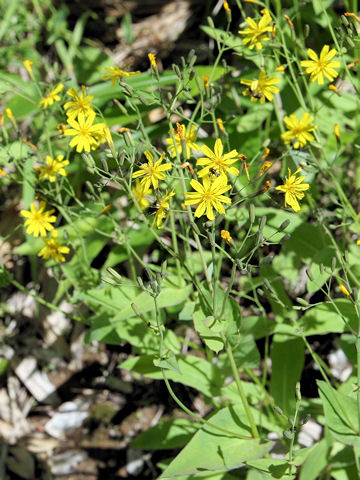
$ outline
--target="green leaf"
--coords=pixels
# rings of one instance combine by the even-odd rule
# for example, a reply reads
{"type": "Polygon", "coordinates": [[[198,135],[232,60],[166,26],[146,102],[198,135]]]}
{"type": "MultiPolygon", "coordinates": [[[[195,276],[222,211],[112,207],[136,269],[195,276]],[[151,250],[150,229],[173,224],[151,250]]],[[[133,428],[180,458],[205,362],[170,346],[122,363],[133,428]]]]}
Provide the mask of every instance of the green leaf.
{"type": "MultiPolygon", "coordinates": [[[[273,446],[273,442],[266,442],[256,439],[243,440],[235,437],[228,436],[214,429],[210,426],[206,425],[199,431],[194,436],[187,445],[177,456],[159,478],[174,478],[180,475],[194,475],[203,471],[226,471],[238,468],[246,461],[262,457],[268,453],[273,446]]],[[[230,431],[233,431],[240,435],[247,435],[251,436],[250,429],[246,415],[241,404],[234,407],[227,407],[219,411],[208,420],[213,424],[230,431]]]]}
{"type": "Polygon", "coordinates": [[[267,459],[261,458],[263,459],[259,459],[252,461],[248,461],[247,466],[253,467],[258,469],[266,473],[270,474],[272,479],[286,479],[290,480],[295,478],[295,475],[290,475],[287,473],[289,470],[289,463],[285,460],[273,458],[267,459]]]}
{"type": "Polygon", "coordinates": [[[309,269],[312,279],[307,281],[307,290],[309,293],[313,293],[319,290],[329,278],[331,275],[331,273],[324,271],[320,266],[326,267],[331,270],[332,258],[336,255],[336,251],[334,247],[330,246],[324,248],[314,255],[310,269],[309,269]]]}
{"type": "Polygon", "coordinates": [[[236,128],[237,132],[240,133],[250,132],[259,128],[266,119],[272,113],[273,109],[273,105],[271,103],[267,103],[264,105],[253,107],[251,111],[245,115],[239,116],[236,128]]]}
{"type": "Polygon", "coordinates": [[[160,450],[178,448],[183,446],[190,441],[191,438],[201,425],[201,424],[193,421],[181,418],[177,418],[165,421],[161,421],[155,426],[142,433],[131,442],[131,446],[134,448],[149,450],[160,450]]]}
{"type": "MultiPolygon", "coordinates": [[[[250,335],[240,335],[239,339],[237,342],[236,348],[233,349],[233,354],[237,368],[255,368],[259,366],[260,362],[260,355],[255,342],[254,338],[250,335]]],[[[218,367],[221,368],[226,375],[232,375],[231,366],[230,368],[229,362],[228,355],[225,353],[218,355],[218,367]]]]}
{"type": "MultiPolygon", "coordinates": [[[[181,374],[174,371],[167,371],[165,376],[169,379],[194,388],[210,398],[220,395],[220,390],[224,383],[224,377],[219,369],[206,360],[202,358],[191,355],[178,355],[177,360],[181,374]]],[[[121,364],[120,367],[140,374],[153,379],[163,379],[162,373],[153,363],[153,356],[143,355],[144,356],[130,358],[121,364]]]]}
{"type": "Polygon", "coordinates": [[[301,468],[299,480],[314,480],[320,477],[320,473],[328,466],[329,462],[328,453],[329,455],[329,446],[326,440],[322,439],[319,443],[316,444],[311,452],[305,461],[301,468]]]}
{"type": "Polygon", "coordinates": [[[178,373],[182,376],[182,373],[179,367],[175,354],[171,352],[164,358],[154,358],[153,362],[156,367],[161,368],[168,370],[178,373]]]}
{"type": "Polygon", "coordinates": [[[289,416],[294,415],[295,401],[295,389],[296,383],[300,380],[305,358],[304,344],[302,339],[288,337],[280,335],[275,335],[272,342],[271,351],[272,369],[270,385],[270,392],[274,399],[276,404],[289,416]]]}
{"type": "Polygon", "coordinates": [[[320,396],[323,403],[326,424],[333,437],[340,442],[347,445],[351,445],[360,448],[359,425],[359,419],[356,399],[336,391],[324,381],[317,381],[320,396]]]}
{"type": "Polygon", "coordinates": [[[336,299],[331,302],[326,302],[316,306],[306,312],[299,322],[299,327],[306,336],[311,335],[320,335],[330,333],[340,333],[345,331],[349,331],[349,327],[347,326],[346,321],[353,329],[357,329],[357,317],[353,306],[348,299],[336,299]]]}

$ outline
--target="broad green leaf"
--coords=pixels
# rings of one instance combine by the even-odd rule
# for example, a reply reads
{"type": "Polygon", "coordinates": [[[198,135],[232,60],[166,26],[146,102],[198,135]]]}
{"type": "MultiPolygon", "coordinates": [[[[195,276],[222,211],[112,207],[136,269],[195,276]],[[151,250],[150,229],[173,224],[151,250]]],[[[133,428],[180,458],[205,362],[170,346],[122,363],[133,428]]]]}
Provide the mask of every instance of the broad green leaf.
{"type": "MultiPolygon", "coordinates": [[[[260,458],[267,454],[273,446],[273,442],[263,442],[257,439],[244,440],[226,435],[214,429],[210,426],[203,426],[193,437],[183,450],[177,456],[159,478],[174,478],[180,475],[194,475],[205,470],[210,472],[217,471],[226,471],[238,468],[245,462],[249,460],[260,458]]],[[[240,435],[246,435],[251,436],[250,429],[247,418],[241,405],[233,407],[227,407],[219,411],[209,419],[211,423],[227,430],[235,432],[240,435]]]]}
{"type": "Polygon", "coordinates": [[[252,335],[255,340],[259,339],[272,334],[275,328],[276,324],[274,321],[267,317],[263,317],[253,315],[243,318],[241,329],[240,331],[241,335],[252,335]]]}
{"type": "Polygon", "coordinates": [[[274,458],[265,459],[265,458],[255,460],[247,462],[247,466],[259,469],[261,471],[270,474],[272,479],[285,479],[290,480],[295,478],[295,475],[289,475],[289,463],[285,460],[274,458]]]}
{"type": "Polygon", "coordinates": [[[357,340],[355,336],[352,334],[343,334],[340,338],[340,346],[346,355],[349,361],[355,366],[357,362],[357,358],[356,345],[357,340]]]}
{"type": "Polygon", "coordinates": [[[313,293],[319,290],[329,278],[331,274],[322,269],[321,265],[331,270],[332,259],[336,254],[335,248],[331,246],[324,248],[314,255],[310,269],[309,269],[312,279],[307,281],[307,290],[309,293],[313,293]]]}
{"type": "Polygon", "coordinates": [[[304,264],[312,262],[316,255],[321,251],[327,247],[327,241],[324,237],[323,231],[321,227],[308,223],[303,223],[296,228],[292,233],[290,239],[286,242],[282,248],[281,253],[274,258],[273,265],[274,269],[286,278],[294,281],[298,278],[300,270],[304,264]]]}
{"type": "Polygon", "coordinates": [[[236,128],[237,132],[241,134],[242,133],[250,132],[259,128],[266,119],[272,113],[273,109],[273,105],[270,103],[265,103],[267,104],[254,107],[252,109],[250,112],[243,116],[239,116],[236,128]]]}
{"type": "Polygon", "coordinates": [[[329,455],[329,446],[326,440],[322,439],[319,443],[316,444],[310,454],[309,454],[301,468],[299,480],[314,480],[318,478],[320,473],[328,466],[329,462],[328,453],[329,455]]]}
{"type": "MultiPolygon", "coordinates": [[[[224,377],[219,369],[206,360],[202,358],[191,355],[179,355],[177,358],[179,368],[182,374],[172,371],[166,371],[166,377],[170,380],[178,382],[196,389],[211,398],[220,394],[220,390],[224,383],[224,377]]],[[[120,368],[136,372],[147,377],[155,379],[163,379],[162,373],[158,368],[153,365],[153,356],[144,356],[130,358],[121,364],[120,368]]]]}
{"type": "MultiPolygon", "coordinates": [[[[254,368],[259,366],[260,360],[260,355],[255,342],[254,338],[250,335],[240,335],[236,346],[233,350],[233,354],[237,368],[254,368]]],[[[231,367],[230,367],[228,355],[225,353],[223,353],[218,356],[218,367],[222,369],[226,375],[232,375],[231,367]]]]}
{"type": "Polygon", "coordinates": [[[334,438],[344,444],[360,447],[360,438],[358,432],[359,432],[360,420],[358,416],[358,409],[356,399],[338,392],[323,381],[317,381],[320,396],[323,402],[326,424],[334,438]]]}
{"type": "Polygon", "coordinates": [[[271,355],[272,365],[270,387],[270,392],[274,399],[276,405],[280,407],[288,416],[294,415],[295,401],[295,385],[300,380],[305,358],[304,344],[302,339],[288,337],[280,335],[274,335],[271,347],[271,355]]]}
{"type": "Polygon", "coordinates": [[[177,360],[175,355],[172,351],[164,358],[154,358],[153,362],[156,367],[176,372],[177,373],[182,374],[179,368],[177,360]]]}
{"type": "Polygon", "coordinates": [[[357,329],[357,317],[353,306],[348,299],[336,299],[331,302],[326,302],[316,306],[307,311],[304,316],[300,320],[298,326],[305,335],[318,335],[330,333],[340,333],[345,331],[349,331],[349,324],[353,329],[357,329]]]}
{"type": "Polygon", "coordinates": [[[201,424],[193,421],[181,418],[174,419],[161,421],[155,426],[150,428],[136,437],[131,443],[131,447],[146,450],[160,450],[178,448],[184,446],[198,430],[201,424]]]}

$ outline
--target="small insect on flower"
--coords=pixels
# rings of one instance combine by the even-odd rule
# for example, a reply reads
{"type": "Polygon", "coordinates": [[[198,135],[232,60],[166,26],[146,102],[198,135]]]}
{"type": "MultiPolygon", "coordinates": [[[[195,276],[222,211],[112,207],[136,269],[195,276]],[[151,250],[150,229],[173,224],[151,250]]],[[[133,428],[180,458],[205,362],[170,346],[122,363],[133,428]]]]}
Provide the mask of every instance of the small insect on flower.
{"type": "Polygon", "coordinates": [[[334,69],[340,67],[340,62],[332,59],[338,52],[334,49],[330,50],[330,48],[328,45],[324,45],[320,53],[319,58],[314,50],[310,49],[307,50],[308,55],[310,58],[310,60],[305,60],[301,61],[301,66],[306,67],[305,73],[310,75],[310,82],[314,82],[317,81],[320,85],[324,84],[324,76],[331,82],[338,76],[338,72],[334,69]]]}
{"type": "Polygon", "coordinates": [[[249,43],[249,49],[252,50],[256,46],[257,51],[263,48],[262,41],[269,41],[269,37],[267,34],[268,32],[272,32],[273,28],[269,25],[273,22],[272,21],[269,11],[265,9],[262,17],[258,23],[253,19],[247,16],[246,21],[248,25],[244,30],[239,30],[238,33],[246,36],[241,42],[245,45],[249,43]]]}
{"type": "Polygon", "coordinates": [[[148,162],[140,165],[140,169],[133,173],[132,178],[144,177],[140,180],[144,188],[149,188],[151,184],[155,190],[158,186],[159,180],[164,180],[166,176],[163,172],[168,170],[172,168],[172,164],[170,163],[161,164],[165,156],[164,152],[159,159],[155,163],[153,156],[150,151],[145,151],[144,154],[148,161],[148,162]]]}
{"type": "Polygon", "coordinates": [[[249,87],[246,90],[242,92],[243,95],[251,97],[251,101],[255,102],[259,99],[261,104],[265,104],[266,100],[273,101],[273,94],[279,93],[280,89],[274,85],[281,81],[279,78],[273,77],[267,77],[265,71],[260,71],[259,78],[254,80],[246,79],[241,80],[241,83],[249,87]]]}
{"type": "Polygon", "coordinates": [[[275,189],[285,193],[285,207],[288,206],[292,208],[296,212],[300,210],[300,206],[298,200],[301,200],[304,196],[303,192],[309,189],[311,185],[303,183],[305,175],[297,177],[295,176],[301,171],[301,167],[292,174],[290,169],[288,169],[288,178],[285,179],[285,183],[281,186],[277,186],[275,189]]]}
{"type": "Polygon", "coordinates": [[[209,173],[217,177],[221,176],[220,175],[220,174],[215,168],[211,167],[209,169],[209,173]]]}
{"type": "Polygon", "coordinates": [[[70,252],[70,248],[66,246],[62,246],[60,242],[57,240],[58,234],[58,230],[53,230],[50,238],[44,238],[45,245],[42,249],[38,254],[38,256],[42,257],[46,260],[50,258],[55,262],[65,262],[66,260],[63,254],[67,254],[70,252]]]}
{"type": "Polygon", "coordinates": [[[115,86],[118,80],[122,80],[125,77],[130,77],[138,74],[142,72],[138,71],[132,72],[123,71],[117,66],[113,67],[106,67],[106,71],[110,72],[102,77],[103,80],[107,80],[111,79],[112,81],[112,86],[115,86]]]}
{"type": "Polygon", "coordinates": [[[64,86],[64,85],[60,83],[46,96],[41,99],[39,103],[39,106],[46,108],[49,106],[53,105],[55,101],[60,101],[61,99],[60,95],[57,95],[63,90],[64,86]]]}
{"type": "Polygon", "coordinates": [[[201,146],[201,150],[207,157],[202,157],[197,160],[197,165],[206,166],[198,172],[198,176],[201,178],[209,174],[211,168],[221,175],[225,175],[229,173],[237,176],[239,173],[239,169],[233,166],[234,163],[238,161],[238,152],[234,149],[229,152],[225,154],[223,151],[223,144],[221,139],[216,139],[214,147],[214,151],[205,145],[201,146]]]}
{"type": "Polygon", "coordinates": [[[21,210],[20,214],[27,219],[23,225],[28,227],[25,233],[32,234],[36,237],[41,236],[46,236],[47,232],[54,229],[52,223],[56,222],[56,216],[51,214],[56,211],[53,209],[45,211],[46,206],[46,202],[41,201],[38,209],[35,204],[31,203],[30,207],[30,211],[21,210]]]}

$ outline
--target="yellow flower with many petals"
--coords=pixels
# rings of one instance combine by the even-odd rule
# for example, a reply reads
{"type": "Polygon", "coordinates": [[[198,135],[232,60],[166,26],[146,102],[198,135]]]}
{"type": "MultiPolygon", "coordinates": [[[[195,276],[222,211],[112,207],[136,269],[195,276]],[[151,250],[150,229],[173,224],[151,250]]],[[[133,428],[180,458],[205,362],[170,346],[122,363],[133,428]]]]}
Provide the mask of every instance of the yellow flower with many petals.
{"type": "Polygon", "coordinates": [[[166,190],[166,193],[162,200],[161,199],[158,207],[152,225],[153,227],[156,221],[157,228],[162,228],[164,218],[168,215],[169,203],[169,199],[176,194],[175,193],[174,191],[173,191],[169,193],[168,194],[166,190]]]}
{"type": "Polygon", "coordinates": [[[280,89],[274,85],[281,81],[276,77],[266,77],[266,71],[261,71],[258,79],[254,80],[242,79],[241,83],[250,87],[241,93],[246,96],[250,95],[251,101],[255,102],[259,99],[261,104],[265,104],[266,100],[273,101],[273,93],[279,93],[280,89]]]}
{"type": "Polygon", "coordinates": [[[330,47],[328,45],[324,45],[320,53],[320,58],[314,50],[310,49],[306,50],[311,60],[307,60],[301,61],[301,66],[306,67],[305,73],[310,74],[310,81],[313,82],[317,81],[320,85],[324,84],[324,75],[329,81],[333,81],[338,75],[338,72],[334,68],[340,68],[340,62],[332,60],[334,56],[338,53],[335,49],[329,51],[330,47]]]}
{"type": "Polygon", "coordinates": [[[86,95],[86,88],[83,84],[81,87],[81,94],[78,93],[75,88],[71,88],[65,93],[74,99],[64,104],[64,110],[68,110],[66,113],[69,119],[75,119],[81,114],[85,116],[89,114],[89,112],[93,110],[91,103],[91,100],[94,98],[93,95],[86,95]]]}
{"type": "Polygon", "coordinates": [[[112,86],[115,86],[117,81],[120,80],[125,77],[130,77],[136,75],[140,73],[140,71],[130,72],[124,71],[122,70],[117,66],[113,67],[107,67],[106,70],[110,73],[105,75],[101,78],[104,80],[108,80],[111,79],[112,81],[112,86]]]}
{"type": "MultiPolygon", "coordinates": [[[[191,150],[198,151],[200,148],[195,142],[197,136],[196,129],[195,125],[191,125],[186,132],[185,126],[177,123],[177,129],[172,131],[174,132],[175,144],[172,137],[166,139],[166,143],[169,145],[168,148],[170,151],[172,157],[175,157],[177,151],[180,155],[183,151],[183,146],[185,143],[186,149],[186,159],[190,158],[191,150]]],[[[171,132],[168,133],[171,135],[171,132]]]]}
{"type": "Polygon", "coordinates": [[[80,153],[83,151],[89,152],[97,148],[101,142],[105,142],[105,135],[104,133],[105,123],[93,124],[95,117],[95,112],[91,110],[86,118],[83,114],[80,113],[77,120],[68,118],[68,122],[71,128],[66,128],[64,131],[64,135],[74,137],[69,144],[72,147],[76,147],[76,151],[80,153]]]}
{"type": "Polygon", "coordinates": [[[299,121],[294,113],[289,116],[284,116],[284,121],[288,130],[280,136],[284,140],[285,144],[290,144],[293,140],[293,147],[296,149],[303,147],[309,142],[314,141],[314,136],[310,132],[314,131],[318,127],[310,124],[313,122],[314,118],[307,113],[304,113],[300,121],[299,121]]]}
{"type": "Polygon", "coordinates": [[[62,245],[58,240],[57,242],[58,230],[53,230],[50,238],[44,238],[45,245],[38,254],[38,256],[42,257],[46,260],[50,258],[56,262],[62,262],[66,261],[64,254],[68,254],[70,252],[70,248],[62,245]]]}
{"type": "Polygon", "coordinates": [[[133,178],[143,177],[140,182],[144,189],[149,188],[151,184],[155,189],[158,188],[158,182],[165,179],[165,175],[163,172],[168,170],[172,168],[171,163],[161,164],[165,156],[164,152],[159,159],[154,163],[153,156],[150,151],[145,151],[144,153],[149,163],[144,163],[140,165],[140,169],[132,174],[133,178]]]}
{"type": "Polygon", "coordinates": [[[222,194],[231,189],[231,185],[227,185],[227,176],[221,175],[213,180],[210,176],[207,176],[202,179],[203,185],[196,180],[191,180],[190,184],[195,191],[196,192],[189,192],[185,193],[186,198],[185,205],[191,205],[198,204],[195,213],[195,217],[200,217],[206,213],[207,218],[210,220],[214,220],[214,214],[213,209],[214,209],[221,214],[225,214],[225,209],[222,203],[231,204],[231,199],[222,194]]]}
{"type": "Polygon", "coordinates": [[[152,191],[149,187],[145,188],[144,187],[139,181],[140,180],[136,180],[136,183],[134,187],[132,187],[132,192],[136,199],[141,209],[145,209],[149,206],[149,202],[146,197],[146,195],[151,195],[152,191]]]}
{"type": "Polygon", "coordinates": [[[56,87],[46,96],[42,99],[40,100],[39,105],[40,106],[44,108],[46,108],[49,106],[53,105],[55,101],[60,101],[61,99],[60,95],[57,95],[63,90],[64,86],[61,83],[56,87]]]}
{"type": "Polygon", "coordinates": [[[262,41],[269,41],[269,36],[266,34],[273,31],[273,27],[269,25],[272,21],[271,17],[268,11],[266,9],[264,14],[258,23],[253,19],[251,17],[247,17],[246,20],[248,27],[243,30],[239,30],[238,33],[246,37],[241,41],[245,45],[249,43],[249,49],[252,50],[256,46],[256,50],[261,50],[263,46],[262,45],[262,41]]]}
{"type": "Polygon", "coordinates": [[[221,139],[217,139],[214,148],[214,153],[210,148],[205,145],[201,146],[201,151],[207,156],[197,159],[197,165],[206,166],[198,172],[198,176],[201,178],[211,173],[225,175],[229,173],[233,175],[238,175],[240,170],[232,165],[239,160],[238,153],[234,148],[230,153],[223,154],[223,145],[221,139]]]}
{"type": "Polygon", "coordinates": [[[295,176],[301,171],[301,167],[292,174],[290,169],[288,169],[288,177],[283,185],[275,187],[277,188],[275,189],[285,193],[285,207],[288,206],[292,208],[296,212],[300,210],[300,206],[297,200],[301,200],[304,196],[304,192],[310,188],[309,184],[302,183],[305,178],[305,174],[298,177],[295,176]]]}
{"type": "Polygon", "coordinates": [[[52,209],[45,212],[46,204],[44,201],[41,201],[38,209],[33,202],[30,206],[30,211],[21,210],[20,214],[27,219],[23,225],[28,227],[26,231],[28,234],[32,234],[36,237],[41,236],[46,236],[47,232],[53,230],[54,226],[50,224],[56,222],[56,216],[51,214],[56,210],[52,209]]]}
{"type": "Polygon", "coordinates": [[[40,166],[35,169],[40,173],[39,180],[46,179],[44,178],[49,178],[50,182],[55,182],[56,173],[63,176],[67,176],[67,172],[64,167],[68,165],[70,161],[64,160],[64,155],[58,155],[55,159],[49,156],[46,156],[46,165],[40,166]]]}

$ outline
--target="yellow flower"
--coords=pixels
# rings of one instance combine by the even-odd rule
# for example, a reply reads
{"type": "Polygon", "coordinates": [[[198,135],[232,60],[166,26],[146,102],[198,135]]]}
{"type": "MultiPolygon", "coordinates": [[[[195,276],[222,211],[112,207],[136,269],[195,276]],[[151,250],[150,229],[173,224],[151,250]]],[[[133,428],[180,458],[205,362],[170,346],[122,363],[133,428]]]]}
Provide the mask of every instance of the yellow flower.
{"type": "Polygon", "coordinates": [[[31,78],[33,74],[32,70],[32,66],[33,62],[32,61],[27,59],[23,61],[23,65],[29,74],[31,78]]]}
{"type": "Polygon", "coordinates": [[[93,95],[85,95],[86,91],[86,88],[83,84],[81,87],[81,94],[79,95],[75,88],[71,88],[65,93],[74,99],[64,104],[64,110],[70,109],[66,113],[69,119],[75,119],[81,114],[85,116],[89,114],[89,112],[93,110],[92,106],[90,102],[94,98],[93,95]]]}
{"type": "Polygon", "coordinates": [[[340,92],[339,91],[337,87],[335,86],[336,85],[330,84],[328,88],[336,93],[340,92]]]}
{"type": "Polygon", "coordinates": [[[279,67],[275,68],[275,71],[280,72],[282,74],[284,74],[286,68],[285,65],[280,65],[279,67]]]}
{"type": "Polygon", "coordinates": [[[233,175],[239,175],[239,169],[231,165],[237,161],[238,161],[238,153],[235,149],[228,153],[223,154],[223,145],[221,139],[215,140],[214,153],[210,148],[205,145],[201,146],[201,151],[207,156],[197,159],[197,165],[205,165],[205,167],[198,172],[198,176],[201,178],[215,171],[215,174],[225,175],[229,173],[233,175]]]}
{"type": "Polygon", "coordinates": [[[140,208],[144,210],[145,209],[149,206],[149,202],[146,197],[146,195],[151,195],[152,191],[149,187],[145,188],[144,187],[139,181],[140,180],[136,180],[136,183],[134,187],[132,187],[132,192],[134,195],[136,199],[139,204],[140,208]]]}
{"type": "Polygon", "coordinates": [[[161,164],[165,156],[164,152],[159,159],[154,164],[153,157],[150,151],[145,151],[144,153],[149,163],[144,163],[140,165],[140,169],[132,174],[133,178],[137,178],[143,176],[140,182],[144,189],[148,189],[152,183],[153,188],[158,188],[158,182],[165,179],[165,175],[163,172],[172,168],[171,163],[161,164]]]}
{"type": "Polygon", "coordinates": [[[292,114],[284,117],[284,121],[288,130],[288,131],[282,134],[281,137],[284,141],[285,144],[290,144],[291,141],[294,141],[293,146],[296,149],[300,148],[305,146],[307,142],[310,142],[314,140],[314,136],[310,132],[314,131],[317,127],[311,124],[314,118],[307,113],[304,113],[300,121],[296,118],[295,114],[292,114]]]}
{"type": "Polygon", "coordinates": [[[155,217],[152,224],[153,227],[156,221],[157,228],[162,228],[164,218],[168,215],[169,203],[169,199],[176,194],[174,193],[176,192],[172,191],[168,195],[167,190],[164,198],[160,201],[155,217]]]}
{"type": "Polygon", "coordinates": [[[225,240],[228,244],[232,243],[232,238],[229,231],[225,230],[221,230],[221,238],[225,240]]]}
{"type": "Polygon", "coordinates": [[[283,185],[275,187],[277,188],[275,189],[285,193],[285,207],[290,206],[296,212],[300,210],[300,206],[297,199],[301,200],[304,196],[304,192],[310,188],[310,184],[302,184],[305,178],[305,174],[297,178],[296,177],[297,173],[301,171],[301,167],[292,174],[290,169],[288,169],[288,177],[283,185]]]}
{"type": "Polygon", "coordinates": [[[95,117],[95,112],[91,110],[86,118],[83,114],[80,113],[77,120],[68,118],[68,123],[73,128],[66,128],[64,131],[64,135],[69,136],[74,136],[70,143],[70,147],[76,147],[76,151],[80,153],[83,151],[89,152],[99,146],[99,142],[103,142],[105,137],[104,133],[105,123],[93,124],[95,117]]]}
{"type": "Polygon", "coordinates": [[[170,150],[172,158],[176,156],[176,150],[180,155],[183,151],[183,145],[185,142],[186,148],[186,158],[188,159],[191,153],[191,149],[198,151],[200,148],[195,142],[197,134],[195,125],[191,125],[186,132],[185,130],[185,126],[177,123],[177,129],[173,130],[175,139],[175,144],[172,137],[166,139],[166,143],[169,145],[168,149],[170,150]],[[175,147],[176,143],[176,149],[175,147]]]}
{"type": "Polygon", "coordinates": [[[64,155],[58,155],[54,160],[51,156],[46,156],[46,165],[36,168],[37,171],[40,172],[39,179],[40,180],[47,178],[49,178],[50,182],[55,182],[56,173],[63,176],[67,176],[67,173],[64,167],[69,164],[69,160],[63,160],[64,155]]]}
{"type": "Polygon", "coordinates": [[[312,49],[308,49],[307,52],[311,60],[307,60],[301,61],[301,66],[306,67],[305,73],[310,74],[310,81],[313,82],[317,81],[321,86],[324,82],[323,74],[329,81],[333,81],[338,75],[338,72],[334,68],[340,68],[340,61],[332,61],[332,59],[337,53],[336,49],[329,50],[330,47],[328,45],[324,45],[322,49],[319,57],[312,49]]]}
{"type": "Polygon", "coordinates": [[[70,252],[70,248],[62,245],[57,240],[58,232],[57,230],[53,230],[50,238],[43,238],[46,245],[38,254],[38,256],[42,257],[46,260],[50,258],[54,261],[62,262],[66,261],[66,260],[63,254],[67,254],[70,252]]]}
{"type": "Polygon", "coordinates": [[[112,81],[112,86],[116,85],[117,80],[120,80],[125,77],[130,77],[136,75],[140,73],[140,71],[130,72],[124,71],[122,70],[117,66],[113,67],[107,67],[106,70],[110,73],[103,76],[102,79],[105,80],[111,79],[112,81]]]}
{"type": "Polygon", "coordinates": [[[0,176],[8,176],[8,175],[1,167],[0,170],[0,176]]]}
{"type": "Polygon", "coordinates": [[[279,88],[274,85],[280,81],[280,79],[275,77],[266,77],[266,72],[261,70],[258,80],[249,80],[247,79],[241,80],[241,83],[250,87],[241,93],[246,96],[251,95],[251,101],[256,102],[259,98],[261,104],[265,104],[266,100],[273,101],[273,93],[279,93],[279,88]]]}
{"type": "Polygon", "coordinates": [[[206,213],[207,218],[210,220],[214,220],[213,208],[222,215],[226,212],[222,203],[231,203],[231,199],[222,194],[231,189],[231,185],[227,185],[227,176],[222,175],[214,179],[213,182],[209,175],[202,179],[204,185],[202,185],[196,180],[191,180],[190,184],[195,191],[196,192],[191,192],[185,193],[186,198],[185,205],[190,205],[199,204],[195,212],[195,217],[200,217],[206,213]]]}
{"type": "Polygon", "coordinates": [[[345,286],[341,284],[341,285],[338,286],[339,290],[345,295],[348,297],[350,297],[350,293],[345,286]]]}
{"type": "Polygon", "coordinates": [[[338,124],[335,124],[334,127],[334,133],[338,143],[339,141],[340,143],[341,138],[340,137],[340,128],[338,124]]]}
{"type": "Polygon", "coordinates": [[[150,65],[155,68],[157,67],[156,61],[156,57],[153,53],[149,53],[148,56],[149,62],[150,60],[150,65]]]}
{"type": "Polygon", "coordinates": [[[55,101],[61,101],[61,97],[57,94],[62,91],[64,87],[61,83],[56,87],[46,96],[39,102],[39,106],[42,106],[43,108],[47,108],[48,106],[53,105],[55,101]]]}
{"type": "Polygon", "coordinates": [[[243,30],[239,30],[238,33],[246,37],[241,41],[245,45],[250,42],[249,49],[252,50],[256,46],[257,51],[262,49],[262,41],[268,41],[269,39],[267,32],[272,32],[273,28],[269,25],[272,20],[270,15],[268,11],[266,11],[258,23],[253,19],[251,17],[247,17],[246,20],[248,27],[243,30]]]}
{"type": "Polygon", "coordinates": [[[30,206],[30,211],[21,210],[20,214],[28,219],[24,222],[24,226],[28,226],[26,231],[28,234],[32,234],[36,237],[41,236],[46,236],[47,232],[53,230],[54,226],[50,224],[56,222],[56,216],[51,214],[56,210],[52,209],[45,212],[46,204],[43,200],[42,202],[41,200],[39,208],[37,208],[33,202],[30,206]]]}
{"type": "Polygon", "coordinates": [[[12,111],[11,108],[10,109],[9,107],[5,109],[5,111],[9,119],[12,121],[14,120],[14,116],[12,111]]]}

